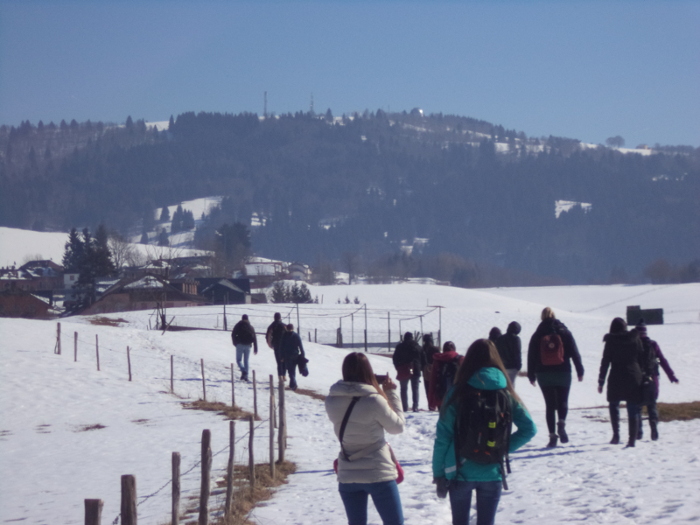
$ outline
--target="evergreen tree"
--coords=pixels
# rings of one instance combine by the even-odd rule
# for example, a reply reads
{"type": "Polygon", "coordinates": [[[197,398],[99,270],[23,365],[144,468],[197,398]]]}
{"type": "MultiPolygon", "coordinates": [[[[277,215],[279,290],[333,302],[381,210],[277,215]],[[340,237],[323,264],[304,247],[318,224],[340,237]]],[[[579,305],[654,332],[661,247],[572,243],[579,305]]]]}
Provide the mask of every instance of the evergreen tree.
{"type": "Polygon", "coordinates": [[[158,237],[158,246],[164,247],[169,246],[170,243],[168,234],[165,228],[162,228],[160,233],[158,237]]]}
{"type": "Polygon", "coordinates": [[[84,245],[76,229],[77,228],[72,228],[69,234],[69,238],[65,245],[65,249],[62,261],[63,266],[65,271],[70,273],[79,271],[81,266],[84,255],[84,245]]]}
{"type": "Polygon", "coordinates": [[[161,222],[165,222],[170,221],[170,214],[168,206],[164,206],[161,211],[159,221],[161,222]]]}

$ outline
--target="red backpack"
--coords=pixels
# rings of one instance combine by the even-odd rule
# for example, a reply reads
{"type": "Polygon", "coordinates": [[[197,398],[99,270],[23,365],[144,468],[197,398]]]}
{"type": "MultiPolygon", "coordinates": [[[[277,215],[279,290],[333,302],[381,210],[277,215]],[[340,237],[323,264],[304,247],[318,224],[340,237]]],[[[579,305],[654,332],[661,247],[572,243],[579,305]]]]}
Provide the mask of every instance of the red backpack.
{"type": "Polygon", "coordinates": [[[540,341],[540,355],[542,366],[552,366],[559,365],[564,363],[564,347],[562,339],[558,333],[554,332],[553,333],[542,337],[540,341]]]}

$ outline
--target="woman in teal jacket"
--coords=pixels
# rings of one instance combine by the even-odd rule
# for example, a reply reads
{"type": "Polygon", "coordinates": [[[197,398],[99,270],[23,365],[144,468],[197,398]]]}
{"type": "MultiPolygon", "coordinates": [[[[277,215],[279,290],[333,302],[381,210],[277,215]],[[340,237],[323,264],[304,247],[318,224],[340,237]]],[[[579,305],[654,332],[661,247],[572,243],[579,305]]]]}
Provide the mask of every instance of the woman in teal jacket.
{"type": "Polygon", "coordinates": [[[472,388],[483,390],[506,389],[511,398],[513,421],[518,430],[511,434],[509,451],[513,452],[531,440],[536,433],[536,426],[509,381],[495,345],[487,339],[481,339],[472,343],[457,373],[454,386],[448,394],[447,402],[442,407],[437,427],[433,456],[433,474],[439,490],[441,486],[448,485],[452,514],[452,525],[468,525],[472,491],[476,490],[477,525],[492,525],[495,521],[495,516],[502,489],[502,478],[500,464],[480,464],[461,457],[457,467],[454,438],[457,416],[472,388]]]}

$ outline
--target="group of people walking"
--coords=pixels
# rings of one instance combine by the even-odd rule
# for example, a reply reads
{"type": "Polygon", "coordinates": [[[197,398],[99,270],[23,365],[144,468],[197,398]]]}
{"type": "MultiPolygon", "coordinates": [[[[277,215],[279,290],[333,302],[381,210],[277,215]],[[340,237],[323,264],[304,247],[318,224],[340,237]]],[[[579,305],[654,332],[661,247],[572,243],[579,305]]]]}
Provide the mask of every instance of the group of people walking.
{"type": "MultiPolygon", "coordinates": [[[[411,384],[412,410],[418,410],[419,384],[422,375],[430,410],[440,410],[431,464],[438,497],[449,497],[453,525],[468,525],[472,495],[476,494],[477,525],[493,525],[506,473],[507,455],[530,441],[536,433],[535,423],[513,387],[522,367],[520,325],[512,321],[504,334],[493,328],[488,339],[478,339],[471,344],[463,357],[458,354],[454,343],[447,341],[441,351],[429,336],[424,336],[422,348],[412,333],[407,332],[396,348],[393,358],[401,393],[389,376],[376,376],[363,352],[346,355],[342,368],[343,379],[332,386],[326,401],[326,409],[340,443],[341,452],[337,464],[338,488],[350,525],[366,525],[367,505],[371,496],[384,525],[403,524],[403,516],[398,485],[403,478],[394,455],[385,439],[385,433],[398,434],[404,430],[408,408],[408,385],[411,384]],[[516,428],[505,441],[497,430],[492,433],[475,429],[497,429],[512,423],[516,428]],[[454,372],[444,393],[440,388],[453,364],[454,372]],[[496,416],[484,423],[485,413],[502,415],[496,416]],[[477,443],[485,442],[486,452],[478,449],[477,443]]],[[[597,390],[602,391],[608,371],[608,399],[613,435],[611,443],[619,443],[619,402],[626,401],[629,424],[629,447],[642,436],[640,408],[647,405],[652,440],[658,439],[658,367],[662,367],[672,382],[679,382],[657,344],[648,338],[644,321],[630,331],[622,318],[615,318],[605,338],[597,390]]],[[[583,380],[584,370],[575,338],[548,306],[541,312],[541,321],[530,339],[527,351],[527,376],[532,386],[539,385],[545,402],[545,414],[550,448],[569,441],[566,426],[569,393],[574,371],[579,382],[583,380]]]]}
{"type": "MultiPolygon", "coordinates": [[[[297,367],[302,375],[308,375],[307,361],[301,338],[295,330],[293,324],[285,324],[281,319],[281,313],[275,313],[273,322],[269,325],[266,334],[266,341],[269,347],[273,349],[277,366],[277,373],[281,380],[286,380],[287,373],[289,377],[289,388],[296,391],[298,387],[296,377],[297,367]]],[[[249,320],[248,315],[243,314],[241,319],[234,327],[231,334],[233,343],[236,349],[236,361],[241,374],[241,381],[248,381],[250,351],[254,348],[254,354],[258,354],[258,346],[256,333],[249,320]]]]}
{"type": "MultiPolygon", "coordinates": [[[[521,325],[513,320],[504,334],[495,326],[487,338],[474,341],[462,357],[453,342],[447,340],[440,350],[429,333],[422,336],[422,347],[412,332],[406,332],[392,355],[399,388],[388,375],[376,376],[365,353],[348,353],[342,364],[342,379],[332,386],[324,404],[341,446],[336,468],[338,488],[350,525],[366,525],[368,500],[371,496],[384,525],[402,525],[403,515],[398,485],[404,477],[400,466],[384,435],[403,433],[409,408],[408,389],[410,383],[413,411],[419,411],[420,379],[424,380],[429,411],[439,410],[432,460],[433,481],[439,497],[449,497],[453,525],[468,525],[473,492],[476,496],[477,525],[493,525],[508,467],[508,455],[530,441],[537,432],[534,421],[513,387],[522,366],[521,325]]],[[[649,338],[643,319],[630,331],[623,318],[614,318],[603,340],[604,346],[598,379],[598,390],[601,394],[607,378],[607,395],[612,433],[611,445],[620,443],[620,402],[625,401],[628,418],[628,448],[643,436],[641,408],[647,406],[652,441],[659,438],[657,401],[659,389],[659,366],[673,383],[679,382],[657,343],[649,338]]],[[[527,347],[527,377],[533,386],[539,385],[544,400],[549,449],[570,441],[566,428],[569,394],[575,372],[578,382],[584,379],[584,369],[574,336],[548,306],[541,313],[540,322],[527,347]]],[[[284,323],[277,312],[266,332],[266,343],[274,351],[278,374],[283,381],[289,374],[289,388],[297,390],[296,373],[308,374],[303,344],[293,325],[284,323]]],[[[258,352],[257,337],[247,315],[243,315],[230,334],[236,349],[236,359],[243,382],[248,380],[250,351],[258,352]]]]}

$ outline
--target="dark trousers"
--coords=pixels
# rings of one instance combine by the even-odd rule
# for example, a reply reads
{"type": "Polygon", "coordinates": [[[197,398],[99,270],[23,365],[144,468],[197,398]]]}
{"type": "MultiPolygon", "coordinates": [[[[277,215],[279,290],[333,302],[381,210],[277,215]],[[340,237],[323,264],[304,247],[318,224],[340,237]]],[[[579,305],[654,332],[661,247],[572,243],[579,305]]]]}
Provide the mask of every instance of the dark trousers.
{"type": "Polygon", "coordinates": [[[556,434],[556,427],[557,415],[559,421],[565,421],[568,413],[568,399],[570,387],[556,386],[540,386],[545,401],[546,409],[546,420],[549,433],[556,434]]]}
{"type": "Polygon", "coordinates": [[[403,410],[404,412],[408,411],[408,386],[409,380],[411,384],[413,405],[412,407],[414,410],[418,410],[419,398],[419,390],[420,376],[412,376],[410,379],[400,380],[400,392],[403,410]]]}
{"type": "Polygon", "coordinates": [[[297,363],[296,359],[291,360],[287,360],[283,363],[286,367],[286,370],[289,376],[289,387],[293,390],[297,389],[296,375],[297,363]]]}
{"type": "Polygon", "coordinates": [[[276,358],[278,376],[285,376],[285,366],[283,360],[282,361],[281,349],[277,348],[274,349],[275,360],[276,358]]]}
{"type": "Polygon", "coordinates": [[[449,487],[449,495],[452,514],[452,525],[469,525],[469,516],[471,505],[472,491],[476,491],[476,497],[477,525],[493,525],[495,522],[495,517],[502,490],[502,481],[475,482],[452,480],[449,487]]]}

